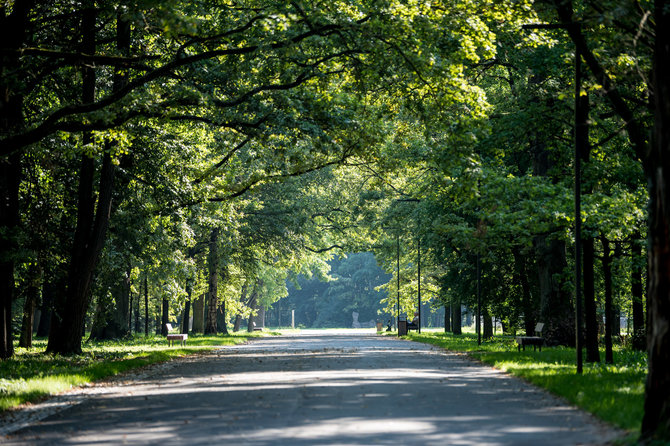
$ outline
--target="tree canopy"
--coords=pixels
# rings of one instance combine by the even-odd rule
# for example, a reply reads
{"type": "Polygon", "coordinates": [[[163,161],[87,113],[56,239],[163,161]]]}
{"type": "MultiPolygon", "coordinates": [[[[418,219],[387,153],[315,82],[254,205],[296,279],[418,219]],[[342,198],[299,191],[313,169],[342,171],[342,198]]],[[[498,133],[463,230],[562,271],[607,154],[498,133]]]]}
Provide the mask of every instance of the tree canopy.
{"type": "Polygon", "coordinates": [[[15,332],[29,345],[34,324],[49,338],[48,352],[67,354],[80,353],[84,331],[97,338],[128,336],[132,331],[162,330],[167,321],[183,320],[182,329],[220,333],[254,318],[287,296],[286,282],[301,277],[338,278],[313,290],[313,324],[328,325],[317,314],[352,312],[364,296],[372,296],[391,315],[399,295],[401,310],[410,315],[420,292],[425,300],[448,309],[453,331],[460,331],[460,305],[472,306],[480,296],[485,335],[495,317],[508,333],[531,331],[538,320],[544,322],[550,344],[575,344],[575,262],[582,266],[587,361],[600,361],[598,327],[604,325],[608,362],[620,312],[633,321],[632,347],[650,351],[644,438],[667,439],[670,431],[669,309],[667,171],[669,145],[667,1],[471,0],[410,1],[136,0],[109,1],[13,0],[0,5],[0,278],[0,358],[13,355],[15,332]],[[574,140],[582,141],[582,258],[575,260],[574,140]],[[335,259],[346,253],[373,252],[387,275],[373,274],[369,256],[335,259]],[[584,61],[582,88],[575,92],[575,57],[584,61]]]}

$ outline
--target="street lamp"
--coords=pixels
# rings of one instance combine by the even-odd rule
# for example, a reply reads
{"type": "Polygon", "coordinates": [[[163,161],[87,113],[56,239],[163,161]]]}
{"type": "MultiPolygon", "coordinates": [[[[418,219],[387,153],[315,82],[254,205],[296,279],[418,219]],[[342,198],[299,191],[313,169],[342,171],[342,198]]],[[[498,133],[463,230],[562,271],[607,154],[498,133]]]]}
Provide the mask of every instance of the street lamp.
{"type": "Polygon", "coordinates": [[[398,230],[397,235],[397,242],[396,246],[397,250],[397,310],[396,327],[398,331],[398,336],[400,336],[399,326],[400,310],[400,249],[399,236],[400,234],[398,230]]]}
{"type": "MultiPolygon", "coordinates": [[[[574,68],[575,72],[574,105],[575,120],[574,143],[574,173],[575,179],[574,190],[575,212],[575,268],[574,272],[575,282],[575,310],[577,370],[578,375],[583,372],[582,333],[582,324],[583,316],[582,311],[581,270],[582,245],[581,240],[581,156],[585,140],[583,136],[586,130],[586,125],[580,105],[581,83],[581,55],[579,49],[575,44],[575,57],[574,68]]],[[[538,29],[579,29],[582,24],[573,22],[562,24],[533,24],[523,25],[522,28],[527,30],[538,29]]]]}

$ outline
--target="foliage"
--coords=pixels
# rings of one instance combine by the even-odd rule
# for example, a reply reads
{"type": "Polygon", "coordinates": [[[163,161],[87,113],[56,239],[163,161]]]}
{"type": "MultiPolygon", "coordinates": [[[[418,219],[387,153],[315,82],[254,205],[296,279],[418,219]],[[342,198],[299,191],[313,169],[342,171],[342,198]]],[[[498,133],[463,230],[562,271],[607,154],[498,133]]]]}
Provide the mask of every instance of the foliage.
{"type": "Polygon", "coordinates": [[[359,322],[366,323],[372,320],[376,321],[388,318],[381,307],[380,302],[384,294],[375,289],[389,277],[380,269],[372,253],[354,253],[342,258],[336,258],[329,261],[330,269],[326,282],[323,277],[308,278],[300,275],[290,286],[288,295],[278,308],[296,310],[296,322],[312,328],[352,327],[352,312],[359,313],[359,322]]]}

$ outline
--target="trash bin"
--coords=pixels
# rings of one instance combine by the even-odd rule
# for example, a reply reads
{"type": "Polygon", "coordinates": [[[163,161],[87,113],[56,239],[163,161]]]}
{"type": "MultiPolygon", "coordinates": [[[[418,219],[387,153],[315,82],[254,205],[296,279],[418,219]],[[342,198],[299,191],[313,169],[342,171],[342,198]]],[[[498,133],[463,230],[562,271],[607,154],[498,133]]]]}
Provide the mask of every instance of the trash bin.
{"type": "Polygon", "coordinates": [[[377,332],[382,332],[383,330],[383,323],[381,322],[377,322],[376,325],[377,332]]]}
{"type": "Polygon", "coordinates": [[[407,321],[405,320],[399,320],[398,323],[398,334],[399,336],[403,336],[407,335],[408,332],[407,327],[407,321]]]}

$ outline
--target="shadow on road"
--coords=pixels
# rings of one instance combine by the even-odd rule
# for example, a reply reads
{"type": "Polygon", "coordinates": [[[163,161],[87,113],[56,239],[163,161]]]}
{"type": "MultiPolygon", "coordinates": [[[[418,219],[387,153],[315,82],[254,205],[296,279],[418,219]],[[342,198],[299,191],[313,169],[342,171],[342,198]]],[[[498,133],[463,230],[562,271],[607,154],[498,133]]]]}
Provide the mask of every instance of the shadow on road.
{"type": "Polygon", "coordinates": [[[541,444],[545,445],[596,444],[608,440],[601,426],[589,423],[589,418],[528,385],[458,356],[406,341],[372,336],[335,336],[331,334],[265,339],[247,345],[227,348],[210,357],[189,359],[172,368],[110,394],[93,398],[22,432],[10,440],[66,444],[190,444],[194,445],[230,442],[250,445],[365,444],[541,444]]]}

